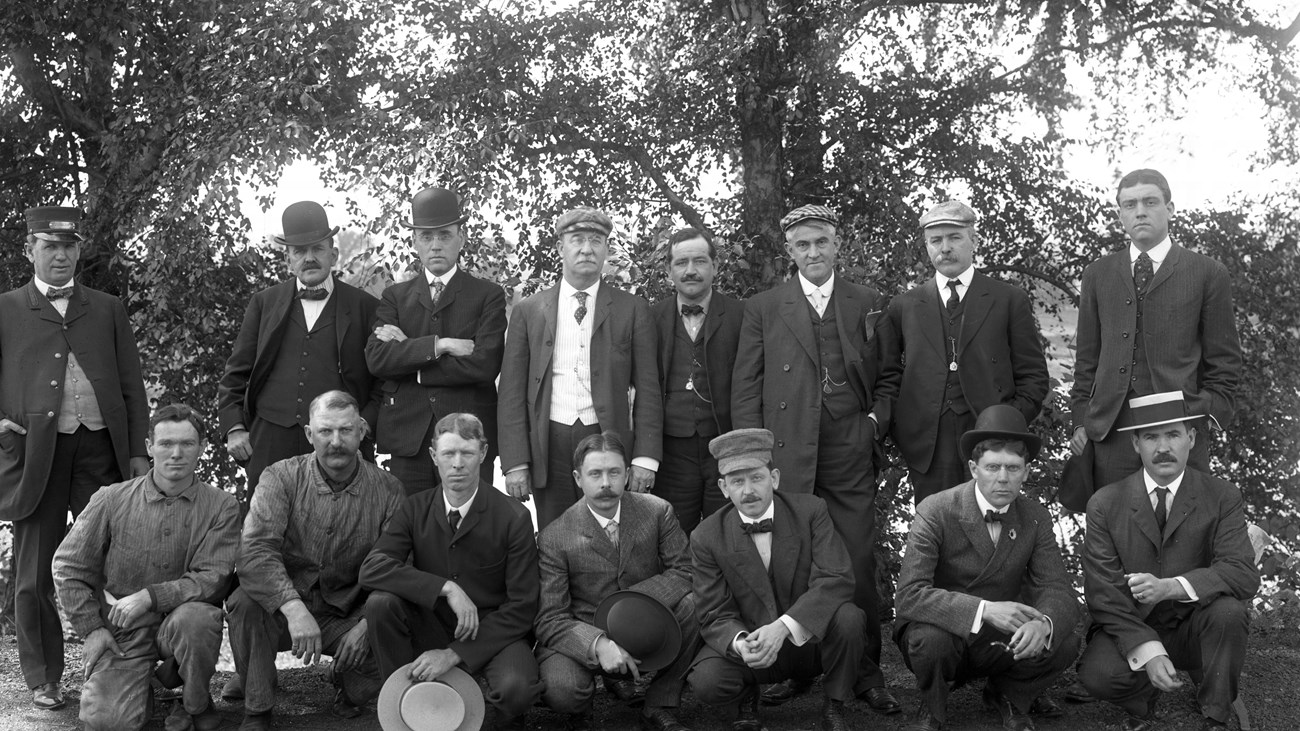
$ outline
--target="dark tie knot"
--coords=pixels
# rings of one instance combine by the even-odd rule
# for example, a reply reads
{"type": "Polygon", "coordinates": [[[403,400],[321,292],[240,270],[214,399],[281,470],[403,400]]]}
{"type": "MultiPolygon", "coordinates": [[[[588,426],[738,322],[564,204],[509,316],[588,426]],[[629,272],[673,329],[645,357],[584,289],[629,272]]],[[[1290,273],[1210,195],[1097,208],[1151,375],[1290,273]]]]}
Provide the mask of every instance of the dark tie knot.
{"type": "Polygon", "coordinates": [[[65,287],[51,287],[47,289],[46,295],[48,299],[52,301],[65,298],[70,298],[74,290],[74,286],[69,286],[65,287]]]}
{"type": "Polygon", "coordinates": [[[297,297],[302,300],[320,301],[328,297],[329,291],[322,287],[320,288],[305,288],[298,291],[297,297]]]}
{"type": "Polygon", "coordinates": [[[750,535],[758,533],[770,533],[773,529],[773,522],[771,518],[767,518],[754,522],[742,522],[742,530],[746,535],[750,535]]]}
{"type": "Polygon", "coordinates": [[[1004,513],[996,512],[990,509],[985,512],[984,519],[985,523],[1003,522],[1005,516],[1004,513]]]}
{"type": "Polygon", "coordinates": [[[702,305],[692,304],[686,304],[681,306],[681,314],[686,317],[699,316],[705,314],[702,305]]]}
{"type": "Polygon", "coordinates": [[[459,510],[452,510],[448,512],[448,521],[450,528],[453,533],[456,532],[461,521],[461,514],[459,510]]]}

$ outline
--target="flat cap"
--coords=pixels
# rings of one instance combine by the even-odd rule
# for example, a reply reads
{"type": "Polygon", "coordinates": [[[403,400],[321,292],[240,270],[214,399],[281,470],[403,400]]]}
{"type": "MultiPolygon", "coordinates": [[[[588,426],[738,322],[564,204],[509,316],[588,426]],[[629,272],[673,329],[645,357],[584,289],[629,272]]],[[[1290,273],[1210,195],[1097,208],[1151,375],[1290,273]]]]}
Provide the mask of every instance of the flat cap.
{"type": "Polygon", "coordinates": [[[26,209],[25,216],[28,233],[44,239],[56,241],[79,241],[83,238],[78,232],[81,210],[75,207],[57,206],[44,206],[26,209]]]}
{"type": "Polygon", "coordinates": [[[785,231],[796,225],[809,220],[818,220],[826,222],[838,228],[839,224],[838,215],[829,207],[818,205],[805,205],[794,209],[785,215],[780,222],[781,230],[785,231]]]}
{"type": "Polygon", "coordinates": [[[571,232],[588,231],[599,233],[608,237],[612,230],[612,222],[609,216],[599,209],[586,206],[580,206],[564,213],[557,217],[555,225],[555,233],[557,237],[571,232]]]}
{"type": "Polygon", "coordinates": [[[732,472],[767,466],[772,460],[772,452],[774,437],[772,432],[763,428],[746,428],[734,430],[714,438],[709,443],[710,451],[717,461],[719,473],[725,475],[732,472]]]}
{"type": "Polygon", "coordinates": [[[949,200],[936,205],[920,218],[918,227],[921,231],[931,226],[942,225],[950,225],[966,227],[973,226],[977,217],[974,211],[962,202],[954,200],[949,200]]]}

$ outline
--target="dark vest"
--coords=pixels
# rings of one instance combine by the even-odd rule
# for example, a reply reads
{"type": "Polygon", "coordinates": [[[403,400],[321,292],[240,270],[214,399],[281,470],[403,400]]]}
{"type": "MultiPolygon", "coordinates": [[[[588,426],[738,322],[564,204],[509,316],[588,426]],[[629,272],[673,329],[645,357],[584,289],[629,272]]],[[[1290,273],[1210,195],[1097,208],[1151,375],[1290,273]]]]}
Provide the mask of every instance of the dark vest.
{"type": "Polygon", "coordinates": [[[1136,328],[1133,339],[1133,352],[1130,368],[1130,394],[1137,396],[1149,395],[1155,392],[1145,349],[1145,336],[1143,318],[1144,298],[1146,293],[1138,293],[1136,305],[1136,328]]]}
{"type": "Polygon", "coordinates": [[[667,376],[663,433],[669,436],[682,438],[694,436],[709,437],[718,435],[718,429],[710,402],[712,396],[705,365],[706,361],[704,328],[702,324],[696,340],[692,341],[680,316],[675,316],[675,342],[667,376]],[[685,388],[688,382],[692,385],[692,389],[685,388]]]}
{"type": "Polygon", "coordinates": [[[827,303],[824,315],[819,317],[810,302],[807,306],[819,355],[818,376],[822,393],[822,406],[832,418],[838,419],[863,408],[849,381],[845,360],[836,322],[835,306],[833,300],[827,303]]]}
{"type": "MultiPolygon", "coordinates": [[[[965,302],[964,298],[950,313],[945,305],[941,305],[941,321],[943,325],[943,341],[947,363],[953,363],[954,351],[954,343],[960,342],[965,302]]],[[[971,410],[963,391],[958,372],[948,369],[946,373],[943,411],[950,411],[959,415],[966,414],[971,410]]],[[[961,366],[960,356],[957,361],[961,366]]]]}
{"type": "Polygon", "coordinates": [[[290,304],[288,321],[283,328],[281,344],[267,379],[257,395],[256,416],[283,427],[309,424],[309,404],[318,395],[326,391],[344,388],[340,373],[336,332],[336,297],[332,296],[309,334],[306,329],[306,323],[301,304],[296,300],[290,304]]]}

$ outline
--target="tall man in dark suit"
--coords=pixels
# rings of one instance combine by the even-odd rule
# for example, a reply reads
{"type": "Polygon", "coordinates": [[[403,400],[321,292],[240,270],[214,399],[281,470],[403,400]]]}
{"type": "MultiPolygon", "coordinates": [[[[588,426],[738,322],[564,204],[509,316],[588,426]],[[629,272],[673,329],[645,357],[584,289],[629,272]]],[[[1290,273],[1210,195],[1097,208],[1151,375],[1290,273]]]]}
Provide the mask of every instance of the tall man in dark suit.
{"type": "Polygon", "coordinates": [[[1022,731],[1035,728],[1028,715],[1036,697],[1056,680],[1077,656],[1078,643],[1073,631],[1079,615],[1078,601],[1056,540],[1052,517],[1042,505],[1019,494],[1028,468],[1041,446],[1040,438],[1029,432],[1024,414],[1010,404],[995,404],[982,411],[972,429],[961,436],[960,449],[970,454],[969,471],[975,478],[923,500],[912,523],[895,598],[898,615],[896,639],[908,667],[914,672],[921,699],[909,731],[938,731],[946,720],[946,701],[951,686],[986,676],[985,701],[999,711],[1006,731],[1022,731]]]}
{"type": "Polygon", "coordinates": [[[372,374],[384,380],[378,411],[377,450],[390,455],[389,470],[404,483],[409,494],[434,487],[438,476],[428,452],[434,426],[442,415],[459,412],[475,414],[483,423],[487,453],[480,466],[482,480],[491,482],[497,447],[497,398],[495,382],[501,367],[506,323],[504,291],[497,284],[479,279],[460,269],[457,260],[465,241],[463,216],[455,192],[439,188],[426,188],[413,196],[411,221],[402,224],[412,230],[412,245],[422,265],[422,275],[384,290],[374,331],[366,346],[366,360],[372,374]]]}
{"type": "Polygon", "coordinates": [[[731,430],[731,382],[744,304],[712,288],[717,262],[715,245],[695,228],[683,228],[672,233],[667,240],[666,268],[676,294],[652,306],[659,338],[659,378],[664,398],[663,417],[663,459],[653,493],[671,502],[684,532],[690,533],[700,520],[728,503],[717,487],[718,475],[716,461],[707,449],[710,438],[731,430]]]}
{"type": "Polygon", "coordinates": [[[669,503],[652,495],[624,492],[628,481],[626,450],[616,432],[608,431],[582,439],[573,455],[572,479],[578,483],[584,496],[539,534],[541,597],[536,623],[538,661],[545,687],[544,698],[552,709],[569,715],[569,728],[588,728],[596,675],[639,677],[638,660],[594,624],[596,609],[605,598],[619,590],[633,590],[652,596],[673,612],[682,636],[680,651],[669,666],[658,671],[646,691],[641,725],[656,731],[688,731],[675,718],[685,677],[700,638],[691,591],[691,568],[686,541],[669,503]]]}
{"type": "Polygon", "coordinates": [[[969,480],[968,457],[958,446],[960,436],[971,429],[978,414],[993,404],[1012,404],[1029,423],[1037,416],[1049,387],[1047,365],[1029,297],[1022,289],[977,272],[972,262],[979,239],[974,211],[959,201],[947,201],[932,208],[920,220],[921,237],[936,274],[934,278],[892,299],[881,329],[883,360],[880,390],[893,400],[891,436],[906,460],[917,506],[926,497],[969,480]]]}
{"type": "Polygon", "coordinates": [[[55,710],[65,704],[59,685],[64,668],[63,631],[55,604],[51,561],[66,531],[68,511],[78,515],[99,487],[147,473],[148,408],[135,338],[125,309],[119,298],[79,285],[74,279],[82,238],[78,233],[81,210],[68,207],[40,207],[27,210],[26,255],[33,264],[33,281],[0,297],[0,520],[13,521],[14,609],[20,664],[36,708],[55,710]]]}
{"type": "MultiPolygon", "coordinates": [[[[246,468],[247,488],[241,502],[248,504],[265,468],[274,462],[313,451],[304,429],[309,423],[308,407],[317,395],[335,389],[349,393],[362,405],[361,416],[371,425],[375,424],[377,380],[371,374],[365,362],[365,345],[375,319],[378,299],[331,276],[339,252],[333,240],[340,228],[329,226],[326,212],[317,202],[303,201],[288,205],[282,216],[284,234],[274,240],[285,247],[290,279],[253,294],[219,385],[219,420],[229,453],[246,468]]],[[[372,455],[371,444],[365,450],[372,455]]]]}
{"type": "Polygon", "coordinates": [[[798,270],[796,278],[752,298],[746,304],[733,379],[732,418],[735,428],[768,428],[774,435],[773,463],[784,476],[784,492],[814,493],[823,500],[849,552],[855,578],[855,602],[866,614],[868,639],[857,690],[878,712],[897,713],[901,707],[885,685],[880,668],[880,630],[874,556],[877,439],[889,428],[889,401],[877,394],[878,344],[874,329],[884,310],[884,298],[873,289],[834,276],[834,265],[840,241],[837,215],[827,207],[811,205],[794,209],[782,219],[787,251],[798,270]]]}
{"type": "Polygon", "coordinates": [[[1090,440],[1094,446],[1094,485],[1102,486],[1119,480],[1142,468],[1129,440],[1113,426],[1124,419],[1125,404],[1133,397],[1168,391],[1185,392],[1193,410],[1209,417],[1189,456],[1191,468],[1208,471],[1209,426],[1225,427],[1232,418],[1242,359],[1236,331],[1230,277],[1221,263],[1169,241],[1168,223],[1175,210],[1167,180],[1157,170],[1141,169],[1127,174],[1119,183],[1117,197],[1118,215],[1131,242],[1126,250],[1104,256],[1084,270],[1077,330],[1074,381],[1070,394],[1074,430],[1071,449],[1078,456],[1090,440]]]}
{"type": "Polygon", "coordinates": [[[864,649],[866,614],[853,603],[853,575],[849,555],[830,518],[825,501],[814,496],[777,490],[782,474],[772,467],[774,436],[767,429],[738,429],[713,439],[709,445],[723,475],[718,484],[732,505],[707,517],[693,533],[691,539],[697,616],[705,645],[695,659],[689,681],[699,700],[712,705],[739,705],[733,728],[737,731],[759,731],[757,683],[770,683],[793,677],[809,680],[824,672],[823,686],[826,696],[821,726],[828,731],[847,729],[843,705],[854,696],[864,649]]]}
{"type": "Polygon", "coordinates": [[[371,592],[365,608],[369,638],[382,678],[413,661],[408,673],[414,681],[433,681],[455,666],[485,678],[488,688],[486,698],[501,716],[496,728],[524,728],[525,713],[540,698],[542,687],[532,649],[532,623],[538,608],[538,566],[531,517],[523,506],[480,479],[479,465],[489,451],[482,422],[472,414],[452,413],[441,418],[433,428],[432,458],[440,474],[440,487],[415,495],[401,505],[361,567],[360,583],[371,592]]]}
{"type": "Polygon", "coordinates": [[[571,454],[584,437],[606,430],[614,430],[631,449],[630,490],[644,493],[652,488],[661,453],[662,402],[656,366],[654,326],[645,300],[602,283],[600,277],[607,255],[612,222],[604,212],[583,206],[562,214],[556,222],[557,247],[562,260],[562,281],[519,302],[512,311],[500,381],[499,416],[502,467],[509,493],[522,501],[535,494],[539,531],[582,497],[572,479],[571,454]]]}
{"type": "Polygon", "coordinates": [[[1248,629],[1247,603],[1261,583],[1244,516],[1242,495],[1234,485],[1186,465],[1200,434],[1195,426],[1197,401],[1177,391],[1132,399],[1119,429],[1130,434],[1130,446],[1139,454],[1143,469],[1099,490],[1089,501],[1083,565],[1085,594],[1093,623],[1078,675],[1090,694],[1121,706],[1129,713],[1122,726],[1128,731],[1144,731],[1158,727],[1155,711],[1157,697],[1180,686],[1175,670],[1188,670],[1199,685],[1197,697],[1204,728],[1222,728],[1230,717],[1246,652],[1248,629]]]}

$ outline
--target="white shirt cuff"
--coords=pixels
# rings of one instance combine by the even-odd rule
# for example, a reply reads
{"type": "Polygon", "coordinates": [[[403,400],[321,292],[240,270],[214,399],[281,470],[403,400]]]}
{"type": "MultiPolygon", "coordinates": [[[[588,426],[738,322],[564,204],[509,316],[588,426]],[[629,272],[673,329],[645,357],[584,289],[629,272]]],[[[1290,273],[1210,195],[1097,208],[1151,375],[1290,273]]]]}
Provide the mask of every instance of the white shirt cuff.
{"type": "Polygon", "coordinates": [[[646,457],[637,457],[632,460],[631,464],[634,466],[642,467],[652,472],[657,472],[660,463],[657,459],[646,457]]]}
{"type": "Polygon", "coordinates": [[[972,635],[979,633],[982,628],[983,620],[983,615],[987,604],[987,600],[980,600],[971,630],[972,635]]]}
{"type": "Polygon", "coordinates": [[[1168,654],[1162,643],[1158,640],[1153,640],[1141,644],[1130,652],[1127,659],[1131,670],[1136,671],[1143,669],[1148,662],[1156,657],[1168,654]]]}
{"type": "Polygon", "coordinates": [[[794,646],[798,647],[802,646],[812,638],[812,634],[798,622],[788,615],[784,614],[778,618],[786,626],[790,633],[790,640],[794,646]]]}
{"type": "Polygon", "coordinates": [[[749,633],[745,631],[740,631],[733,639],[732,644],[732,650],[736,652],[737,656],[743,656],[740,647],[740,642],[747,637],[749,633]]]}
{"type": "Polygon", "coordinates": [[[1181,576],[1174,577],[1182,586],[1188,596],[1186,600],[1180,600],[1184,603],[1190,603],[1199,601],[1199,597],[1188,580],[1181,576]]]}

